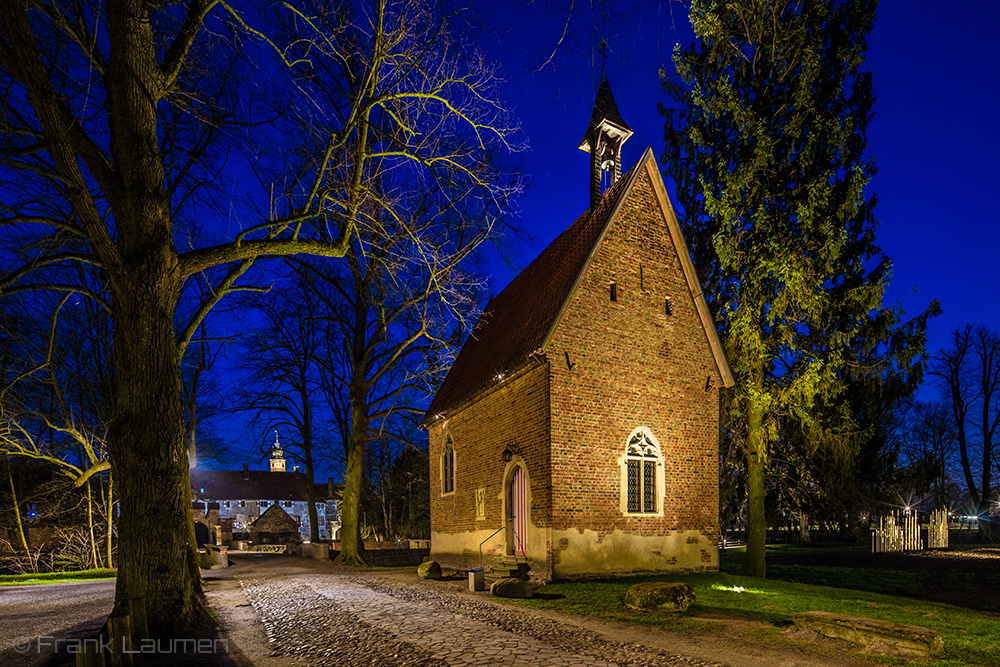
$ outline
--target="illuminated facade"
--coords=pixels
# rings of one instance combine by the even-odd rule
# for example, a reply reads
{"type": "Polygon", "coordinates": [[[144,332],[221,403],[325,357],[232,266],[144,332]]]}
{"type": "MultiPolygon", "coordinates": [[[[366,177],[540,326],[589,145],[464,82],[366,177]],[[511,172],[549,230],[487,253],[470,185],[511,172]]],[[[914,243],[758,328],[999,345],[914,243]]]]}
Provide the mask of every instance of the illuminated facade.
{"type": "MultiPolygon", "coordinates": [[[[277,507],[296,523],[300,540],[308,540],[310,535],[310,523],[306,493],[306,475],[296,470],[286,471],[283,453],[276,439],[270,458],[270,471],[252,471],[245,465],[243,471],[218,471],[191,469],[190,474],[194,517],[200,540],[220,544],[228,544],[235,539],[233,535],[246,537],[253,534],[255,522],[270,509],[277,507]]],[[[321,540],[337,539],[341,525],[339,491],[330,479],[327,484],[314,484],[319,536],[321,540]]]]}
{"type": "Polygon", "coordinates": [[[621,147],[632,133],[619,114],[605,78],[581,149],[591,153],[591,206],[488,305],[424,417],[430,445],[432,559],[463,570],[478,566],[481,549],[485,566],[516,561],[530,567],[530,575],[541,580],[631,573],[712,570],[718,568],[718,388],[732,384],[732,377],[653,154],[649,147],[626,175],[620,177],[621,147]],[[601,179],[612,181],[602,194],[601,179]]]}

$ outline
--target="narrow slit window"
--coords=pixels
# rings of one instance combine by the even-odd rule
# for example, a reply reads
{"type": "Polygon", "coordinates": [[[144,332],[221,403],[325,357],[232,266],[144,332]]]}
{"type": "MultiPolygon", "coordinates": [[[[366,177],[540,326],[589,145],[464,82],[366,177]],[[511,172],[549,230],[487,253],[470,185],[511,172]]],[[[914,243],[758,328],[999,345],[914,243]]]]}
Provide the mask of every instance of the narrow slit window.
{"type": "Polygon", "coordinates": [[[673,315],[672,305],[670,297],[665,298],[665,315],[669,316],[673,315]]]}
{"type": "Polygon", "coordinates": [[[614,281],[610,283],[609,291],[610,301],[617,302],[618,298],[617,285],[614,281]]]}
{"type": "Polygon", "coordinates": [[[442,492],[446,494],[454,492],[455,488],[455,455],[453,443],[451,437],[448,436],[442,455],[442,492]]]}
{"type": "Polygon", "coordinates": [[[643,269],[642,265],[639,266],[640,288],[641,290],[644,289],[644,280],[643,269]]]}

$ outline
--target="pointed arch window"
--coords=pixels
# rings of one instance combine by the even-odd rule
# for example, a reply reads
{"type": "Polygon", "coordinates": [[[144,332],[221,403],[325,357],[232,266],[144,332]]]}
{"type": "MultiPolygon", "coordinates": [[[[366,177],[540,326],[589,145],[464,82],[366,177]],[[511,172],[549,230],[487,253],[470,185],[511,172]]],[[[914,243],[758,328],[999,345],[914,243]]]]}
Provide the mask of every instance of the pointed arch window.
{"type": "Polygon", "coordinates": [[[637,428],[628,438],[625,452],[620,461],[622,469],[622,497],[621,508],[623,513],[633,515],[654,515],[662,513],[662,499],[664,494],[663,459],[659,444],[650,431],[644,428],[637,428]]]}
{"type": "Polygon", "coordinates": [[[455,489],[455,454],[453,442],[451,436],[448,436],[442,452],[441,466],[442,476],[442,493],[445,494],[453,493],[455,489]]]}

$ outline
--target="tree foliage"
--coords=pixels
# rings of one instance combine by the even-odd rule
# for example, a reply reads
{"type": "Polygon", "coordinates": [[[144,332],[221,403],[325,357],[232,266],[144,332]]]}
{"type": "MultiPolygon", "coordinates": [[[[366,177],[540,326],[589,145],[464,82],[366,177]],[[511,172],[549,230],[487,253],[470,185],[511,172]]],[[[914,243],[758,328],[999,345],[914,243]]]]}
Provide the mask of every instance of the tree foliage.
{"type": "MultiPolygon", "coordinates": [[[[737,382],[724,398],[734,438],[743,448],[747,476],[749,543],[743,573],[764,577],[764,480],[783,428],[792,429],[807,459],[821,450],[838,468],[850,464],[865,431],[847,396],[848,376],[869,360],[862,354],[888,342],[903,313],[880,308],[891,269],[890,261],[875,244],[875,197],[864,192],[876,168],[864,153],[873,100],[871,74],[864,71],[865,39],[873,24],[876,0],[768,0],[752,3],[693,0],[690,12],[696,43],[674,52],[678,79],[664,86],[682,110],[664,108],[666,147],[662,161],[683,211],[686,235],[737,382]]],[[[910,342],[892,350],[906,369],[920,358],[920,331],[910,342]]]]}

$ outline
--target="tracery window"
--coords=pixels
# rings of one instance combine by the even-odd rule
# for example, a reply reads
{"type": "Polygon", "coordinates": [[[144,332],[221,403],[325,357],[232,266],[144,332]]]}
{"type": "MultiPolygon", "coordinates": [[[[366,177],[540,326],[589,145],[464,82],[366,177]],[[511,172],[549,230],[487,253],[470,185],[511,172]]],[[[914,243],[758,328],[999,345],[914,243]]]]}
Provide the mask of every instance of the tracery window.
{"type": "Polygon", "coordinates": [[[652,434],[645,429],[640,428],[635,430],[629,437],[623,459],[623,511],[629,514],[658,514],[661,510],[660,506],[663,493],[663,482],[662,475],[663,461],[659,446],[652,434]]]}

